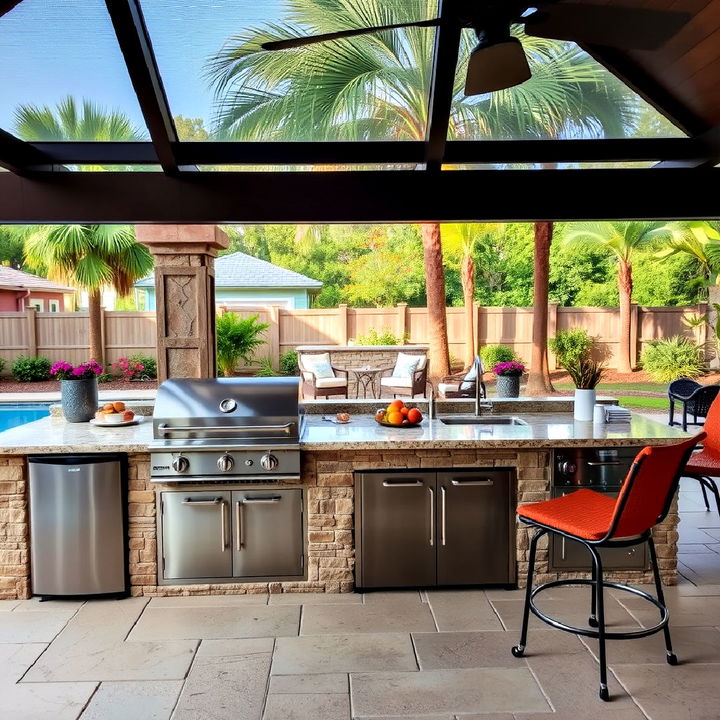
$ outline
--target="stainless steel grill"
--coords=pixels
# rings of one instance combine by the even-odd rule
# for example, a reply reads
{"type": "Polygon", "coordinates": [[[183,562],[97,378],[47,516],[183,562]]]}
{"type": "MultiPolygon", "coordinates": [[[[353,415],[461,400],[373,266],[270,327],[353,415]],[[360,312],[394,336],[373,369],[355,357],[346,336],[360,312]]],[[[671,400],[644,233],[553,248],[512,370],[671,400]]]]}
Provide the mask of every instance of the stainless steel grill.
{"type": "Polygon", "coordinates": [[[172,379],[164,382],[158,390],[153,417],[153,440],[151,444],[151,479],[156,482],[265,482],[283,479],[300,480],[299,444],[305,421],[299,403],[299,378],[219,378],[214,379],[172,379]]]}

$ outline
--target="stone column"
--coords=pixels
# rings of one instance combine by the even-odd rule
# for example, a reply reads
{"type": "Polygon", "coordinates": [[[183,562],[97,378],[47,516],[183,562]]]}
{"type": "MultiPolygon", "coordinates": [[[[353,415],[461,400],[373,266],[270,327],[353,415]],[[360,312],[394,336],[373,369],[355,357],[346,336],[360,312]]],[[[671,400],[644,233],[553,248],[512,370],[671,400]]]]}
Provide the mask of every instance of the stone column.
{"type": "Polygon", "coordinates": [[[155,258],[156,311],[157,315],[157,368],[159,382],[169,378],[183,378],[214,377],[216,372],[214,259],[218,250],[228,247],[228,237],[217,226],[197,225],[137,225],[136,240],[148,246],[155,258]]]}

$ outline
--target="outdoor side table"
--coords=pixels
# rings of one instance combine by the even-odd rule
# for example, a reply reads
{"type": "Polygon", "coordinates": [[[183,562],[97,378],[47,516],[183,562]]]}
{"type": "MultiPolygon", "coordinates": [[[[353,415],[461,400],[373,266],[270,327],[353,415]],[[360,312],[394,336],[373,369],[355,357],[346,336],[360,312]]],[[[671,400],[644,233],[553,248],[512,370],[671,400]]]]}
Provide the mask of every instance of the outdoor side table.
{"type": "Polygon", "coordinates": [[[356,398],[361,398],[360,393],[362,389],[362,397],[367,399],[369,390],[371,399],[377,398],[376,387],[376,379],[386,368],[361,367],[359,368],[351,368],[350,370],[354,375],[357,381],[356,394],[356,398]]]}

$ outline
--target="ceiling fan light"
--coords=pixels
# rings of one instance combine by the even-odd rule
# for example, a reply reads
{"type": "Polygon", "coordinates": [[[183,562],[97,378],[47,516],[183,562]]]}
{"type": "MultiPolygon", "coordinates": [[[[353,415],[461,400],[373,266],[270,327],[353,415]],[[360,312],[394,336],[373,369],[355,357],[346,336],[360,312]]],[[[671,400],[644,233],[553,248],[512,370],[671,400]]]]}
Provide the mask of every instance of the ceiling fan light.
{"type": "Polygon", "coordinates": [[[479,95],[511,87],[522,83],[531,77],[531,72],[522,45],[518,39],[513,37],[509,37],[499,42],[491,43],[481,41],[470,54],[464,92],[466,96],[479,95]]]}

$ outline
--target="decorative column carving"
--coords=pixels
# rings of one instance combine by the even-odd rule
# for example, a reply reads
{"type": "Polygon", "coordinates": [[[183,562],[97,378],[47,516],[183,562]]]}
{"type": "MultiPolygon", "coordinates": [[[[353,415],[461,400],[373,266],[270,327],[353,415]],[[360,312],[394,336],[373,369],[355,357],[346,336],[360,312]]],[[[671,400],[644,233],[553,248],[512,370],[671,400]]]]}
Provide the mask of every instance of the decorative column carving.
{"type": "Polygon", "coordinates": [[[197,225],[137,225],[136,240],[148,246],[155,258],[155,274],[157,329],[157,361],[158,379],[181,378],[214,377],[216,373],[214,260],[218,250],[228,247],[228,237],[217,226],[197,225]]]}

